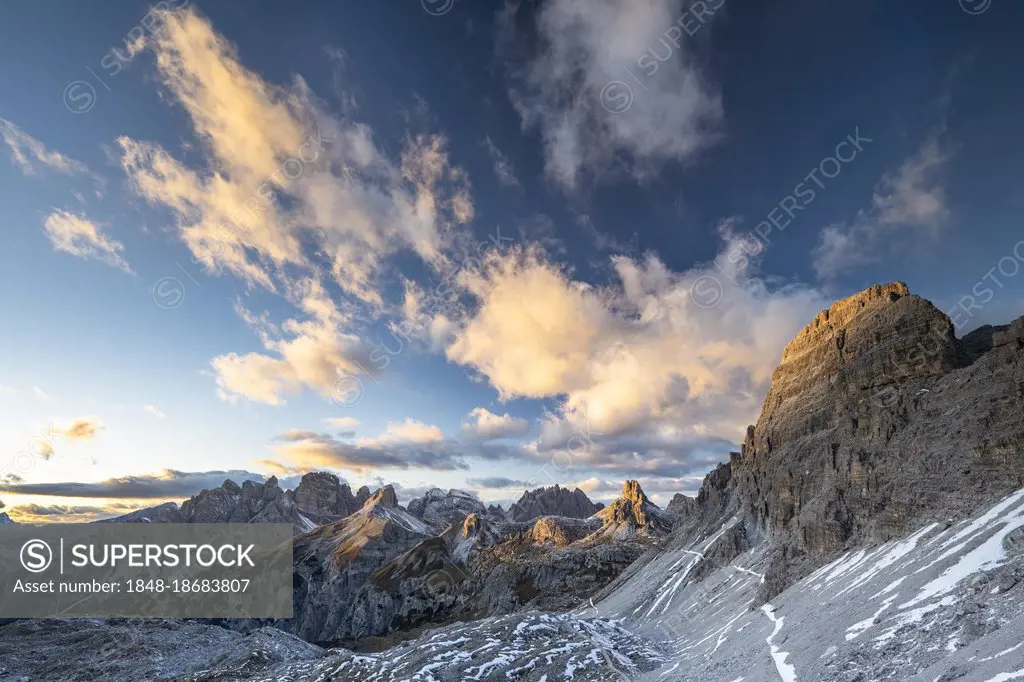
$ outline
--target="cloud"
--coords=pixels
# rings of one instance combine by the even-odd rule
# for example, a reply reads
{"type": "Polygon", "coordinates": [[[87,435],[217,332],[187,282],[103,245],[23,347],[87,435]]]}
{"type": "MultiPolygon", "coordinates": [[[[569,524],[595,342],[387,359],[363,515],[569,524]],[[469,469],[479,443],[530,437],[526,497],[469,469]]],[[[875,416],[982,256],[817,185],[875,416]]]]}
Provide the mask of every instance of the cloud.
{"type": "Polygon", "coordinates": [[[952,153],[941,145],[939,133],[928,137],[919,150],[910,158],[905,161],[895,173],[884,176],[873,197],[873,205],[880,223],[887,225],[917,227],[935,231],[947,221],[950,212],[946,204],[946,193],[940,175],[952,157],[952,153]]]}
{"type": "Polygon", "coordinates": [[[34,504],[16,505],[9,510],[13,520],[19,523],[48,523],[71,522],[87,522],[124,514],[146,507],[146,503],[134,505],[119,503],[113,503],[106,505],[61,505],[57,504],[45,505],[34,504]]]}
{"type": "Polygon", "coordinates": [[[49,400],[49,396],[42,389],[37,386],[33,386],[33,395],[39,400],[45,401],[49,400]]]}
{"type": "Polygon", "coordinates": [[[617,279],[601,289],[576,280],[535,249],[516,249],[491,256],[479,271],[464,274],[461,281],[475,302],[471,312],[461,321],[447,352],[448,359],[473,369],[496,389],[503,400],[519,398],[554,399],[555,407],[542,418],[533,458],[538,461],[561,450],[569,452],[573,465],[629,475],[685,476],[717,462],[742,439],[747,425],[754,422],[785,344],[828,303],[818,291],[800,286],[773,286],[755,275],[753,262],[739,267],[724,262],[736,239],[726,232],[722,252],[714,264],[701,265],[683,273],[672,272],[653,254],[641,260],[618,256],[609,261],[617,279]],[[703,296],[708,291],[720,294],[711,307],[703,296]]]}
{"type": "Polygon", "coordinates": [[[484,144],[492,161],[494,172],[497,178],[502,185],[510,187],[518,187],[520,184],[515,172],[514,166],[489,137],[485,137],[484,144]]]}
{"type": "MultiPolygon", "coordinates": [[[[535,15],[539,47],[524,66],[513,70],[510,97],[525,127],[538,129],[544,141],[547,173],[566,188],[576,188],[581,176],[596,177],[604,172],[618,159],[629,163],[634,174],[642,176],[666,161],[685,161],[716,140],[723,113],[719,95],[700,73],[694,57],[695,38],[685,34],[680,25],[695,33],[692,13],[684,13],[682,0],[553,0],[542,5],[535,15]]],[[[503,14],[499,27],[504,31],[500,45],[518,47],[527,42],[512,35],[515,10],[503,14]]]]}
{"type": "Polygon", "coordinates": [[[334,435],[304,430],[291,430],[277,436],[274,451],[281,460],[260,460],[260,465],[271,469],[292,472],[320,469],[344,469],[363,474],[379,469],[428,469],[438,471],[464,470],[469,468],[467,460],[473,459],[491,461],[514,459],[530,461],[542,461],[545,457],[520,445],[497,442],[467,442],[446,438],[440,428],[412,419],[397,423],[389,423],[383,433],[375,437],[353,439],[348,435],[334,435]]]}
{"type": "Polygon", "coordinates": [[[66,426],[57,426],[51,425],[43,435],[33,438],[33,449],[42,459],[49,460],[56,452],[54,441],[65,440],[73,442],[80,441],[88,441],[94,439],[100,432],[106,428],[100,420],[94,417],[87,417],[74,420],[66,426]]]}
{"type": "Polygon", "coordinates": [[[358,419],[351,417],[332,417],[324,420],[326,424],[332,427],[342,429],[350,429],[354,428],[360,424],[358,419]]]}
{"type": "Polygon", "coordinates": [[[216,377],[219,395],[230,402],[240,398],[272,405],[282,405],[286,394],[311,389],[326,397],[331,397],[341,376],[361,374],[360,357],[365,355],[359,336],[343,331],[349,319],[326,294],[321,285],[313,280],[306,280],[290,288],[290,296],[309,317],[305,320],[289,319],[280,328],[240,310],[243,317],[254,326],[267,353],[230,353],[216,357],[210,362],[216,377]]]}
{"type": "Polygon", "coordinates": [[[99,432],[106,428],[101,421],[93,417],[88,417],[74,420],[66,427],[57,431],[58,435],[71,441],[86,440],[91,440],[97,436],[99,432]]]}
{"type": "Polygon", "coordinates": [[[358,374],[350,315],[331,310],[323,286],[337,287],[347,301],[381,309],[384,305],[378,281],[389,257],[404,251],[417,255],[430,269],[444,266],[448,244],[474,213],[467,174],[449,162],[445,137],[410,133],[397,159],[377,144],[372,128],[358,121],[331,116],[298,75],[288,87],[271,84],[239,62],[237,51],[192,7],[164,16],[163,30],[146,38],[145,46],[155,57],[158,73],[172,100],[184,109],[201,144],[203,165],[189,168],[157,144],[121,137],[122,165],[137,193],[151,203],[171,210],[181,238],[199,263],[214,273],[229,272],[255,287],[288,294],[298,280],[323,306],[314,312],[303,308],[309,319],[287,321],[280,336],[261,330],[266,352],[221,355],[212,362],[220,394],[230,399],[243,398],[270,404],[282,404],[284,394],[310,389],[328,396],[339,374],[358,374]]]}
{"type": "Polygon", "coordinates": [[[0,492],[28,495],[63,497],[135,499],[183,498],[193,496],[204,490],[219,487],[227,478],[240,483],[246,480],[264,481],[266,476],[242,470],[195,472],[184,472],[171,469],[165,469],[154,474],[118,477],[95,482],[19,483],[0,480],[0,492]]]}
{"type": "Polygon", "coordinates": [[[142,409],[146,412],[161,420],[165,419],[167,415],[163,411],[156,407],[149,404],[145,404],[142,409]]]}
{"type": "Polygon", "coordinates": [[[357,443],[365,445],[385,445],[397,443],[406,443],[419,444],[436,443],[444,440],[444,435],[439,427],[408,418],[403,423],[388,423],[385,432],[374,439],[360,439],[357,443]]]}
{"type": "Polygon", "coordinates": [[[819,279],[827,280],[877,260],[895,249],[918,244],[919,238],[935,238],[948,222],[950,216],[944,184],[944,172],[953,154],[941,143],[941,131],[929,136],[918,150],[894,172],[887,173],[876,186],[870,207],[859,212],[851,223],[829,225],[823,229],[813,253],[815,270],[819,279]]]}
{"type": "Polygon", "coordinates": [[[471,486],[487,489],[504,489],[509,488],[524,489],[528,487],[529,482],[501,477],[485,477],[483,478],[467,478],[466,481],[471,486]]]}
{"type": "Polygon", "coordinates": [[[362,439],[354,443],[328,435],[309,432],[288,432],[278,437],[279,444],[274,448],[275,453],[285,461],[261,460],[263,466],[276,465],[290,471],[303,471],[323,469],[344,469],[363,474],[382,469],[406,470],[412,468],[430,469],[437,471],[449,471],[469,468],[455,444],[445,441],[423,440],[399,440],[386,435],[380,439],[362,439]]]}
{"type": "MultiPolygon", "coordinates": [[[[691,495],[700,488],[704,476],[691,476],[680,478],[643,478],[639,479],[642,488],[646,494],[661,493],[684,493],[689,490],[691,495]]],[[[621,493],[625,480],[610,481],[594,477],[574,483],[568,484],[568,487],[578,488],[588,494],[613,493],[617,495],[621,493]]]]}
{"type": "Polygon", "coordinates": [[[44,231],[55,250],[68,253],[81,258],[98,260],[132,275],[132,270],[121,254],[124,249],[123,244],[106,236],[101,227],[86,218],[57,209],[47,217],[44,223],[44,231]]]}
{"type": "Polygon", "coordinates": [[[494,414],[482,407],[477,407],[471,411],[462,425],[462,433],[464,437],[475,440],[490,440],[502,438],[512,438],[524,436],[529,432],[529,425],[526,420],[513,417],[507,413],[500,416],[494,414]]]}
{"type": "Polygon", "coordinates": [[[83,174],[91,174],[89,170],[85,165],[58,152],[47,149],[43,143],[27,134],[19,127],[7,119],[0,118],[0,136],[9,149],[13,163],[26,175],[34,175],[43,167],[66,175],[83,174]]]}

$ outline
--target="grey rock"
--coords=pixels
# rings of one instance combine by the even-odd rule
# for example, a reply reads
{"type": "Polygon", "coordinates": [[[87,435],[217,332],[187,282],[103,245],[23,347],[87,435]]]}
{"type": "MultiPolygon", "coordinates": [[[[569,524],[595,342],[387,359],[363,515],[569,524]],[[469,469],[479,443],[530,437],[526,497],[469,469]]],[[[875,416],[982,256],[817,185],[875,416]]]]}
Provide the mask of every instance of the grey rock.
{"type": "Polygon", "coordinates": [[[509,518],[514,521],[529,521],[544,516],[557,516],[573,518],[587,518],[604,508],[604,504],[591,502],[584,492],[578,488],[571,491],[567,488],[562,488],[557,485],[547,488],[541,488],[525,492],[519,500],[513,504],[508,513],[509,518]]]}
{"type": "Polygon", "coordinates": [[[450,525],[459,524],[471,513],[481,517],[489,515],[487,508],[474,496],[461,490],[453,489],[446,491],[434,488],[427,491],[423,497],[411,500],[408,506],[409,513],[427,523],[439,531],[450,525]]]}

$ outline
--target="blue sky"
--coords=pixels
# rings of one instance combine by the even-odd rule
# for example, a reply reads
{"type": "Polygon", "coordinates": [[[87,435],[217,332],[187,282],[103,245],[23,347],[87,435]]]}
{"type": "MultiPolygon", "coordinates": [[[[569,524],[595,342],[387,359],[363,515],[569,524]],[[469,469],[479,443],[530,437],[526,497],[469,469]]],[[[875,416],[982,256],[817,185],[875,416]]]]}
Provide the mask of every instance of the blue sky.
{"type": "Polygon", "coordinates": [[[962,331],[1015,318],[1024,310],[1019,181],[1024,166],[1023,93],[1014,80],[1024,61],[1019,35],[1024,9],[1004,0],[818,3],[801,0],[780,11],[766,3],[557,0],[516,4],[439,1],[376,3],[148,3],[117,0],[96,6],[11,4],[0,9],[0,193],[4,214],[0,409],[5,503],[22,519],[90,517],[186,496],[230,477],[278,475],[290,482],[304,471],[329,468],[356,485],[396,482],[406,500],[424,486],[461,487],[498,502],[516,498],[526,486],[579,484],[596,499],[609,499],[627,478],[638,478],[660,503],[697,487],[700,477],[735,446],[755,418],[784,344],[830,300],[897,278],[950,314],[962,331]]]}

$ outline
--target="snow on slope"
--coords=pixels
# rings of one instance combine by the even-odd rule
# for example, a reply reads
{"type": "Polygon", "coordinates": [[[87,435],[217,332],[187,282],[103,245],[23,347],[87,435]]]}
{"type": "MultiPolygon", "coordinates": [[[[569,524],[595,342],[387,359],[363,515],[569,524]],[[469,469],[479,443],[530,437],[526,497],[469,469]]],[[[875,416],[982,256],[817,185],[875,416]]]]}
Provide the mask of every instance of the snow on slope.
{"type": "Polygon", "coordinates": [[[646,682],[735,682],[739,680],[795,682],[893,680],[920,682],[989,682],[1024,679],[1024,494],[1023,490],[970,519],[951,525],[930,524],[902,539],[845,553],[764,605],[756,603],[765,549],[750,550],[724,565],[714,565],[717,543],[727,543],[735,518],[687,547],[661,550],[607,596],[570,614],[521,613],[427,631],[417,640],[377,654],[363,655],[338,650],[321,661],[289,664],[265,679],[301,682],[461,682],[465,680],[539,682],[608,680],[646,682]]]}
{"type": "Polygon", "coordinates": [[[1024,665],[1024,493],[1020,491],[975,517],[947,527],[931,524],[901,540],[846,553],[776,597],[760,611],[754,608],[758,581],[756,569],[762,558],[757,551],[747,552],[696,584],[684,580],[685,574],[696,572],[695,557],[708,550],[666,550],[592,610],[658,643],[673,663],[641,680],[734,680],[741,675],[750,680],[920,680],[988,680],[1016,674],[1024,665]]]}
{"type": "Polygon", "coordinates": [[[341,650],[327,659],[294,665],[267,677],[255,678],[268,682],[280,680],[334,682],[462,682],[470,680],[572,680],[576,682],[595,682],[609,680],[630,680],[663,664],[665,660],[658,651],[627,630],[603,620],[580,620],[568,615],[530,612],[457,625],[425,633],[417,640],[379,654],[357,654],[341,650]]]}

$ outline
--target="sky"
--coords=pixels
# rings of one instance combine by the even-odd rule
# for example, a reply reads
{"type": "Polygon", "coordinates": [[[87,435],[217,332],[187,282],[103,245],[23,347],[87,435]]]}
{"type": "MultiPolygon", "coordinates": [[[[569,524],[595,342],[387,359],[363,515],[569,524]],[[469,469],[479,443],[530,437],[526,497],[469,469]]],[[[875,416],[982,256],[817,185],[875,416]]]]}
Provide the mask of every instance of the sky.
{"type": "Polygon", "coordinates": [[[787,3],[669,0],[420,1],[311,3],[112,0],[104,3],[7,3],[0,7],[0,191],[2,205],[0,377],[0,500],[18,521],[88,520],[187,497],[224,481],[277,477],[288,488],[306,471],[331,470],[354,486],[393,483],[405,502],[429,487],[466,489],[488,502],[510,503],[526,489],[559,483],[608,501],[634,477],[659,504],[699,488],[702,477],[738,445],[756,417],[785,344],[832,301],[879,283],[901,280],[949,314],[961,332],[1024,314],[1024,232],[1020,227],[1024,167],[1022,6],[1005,0],[793,2],[787,3]]]}

